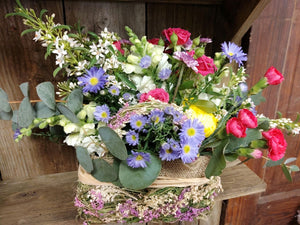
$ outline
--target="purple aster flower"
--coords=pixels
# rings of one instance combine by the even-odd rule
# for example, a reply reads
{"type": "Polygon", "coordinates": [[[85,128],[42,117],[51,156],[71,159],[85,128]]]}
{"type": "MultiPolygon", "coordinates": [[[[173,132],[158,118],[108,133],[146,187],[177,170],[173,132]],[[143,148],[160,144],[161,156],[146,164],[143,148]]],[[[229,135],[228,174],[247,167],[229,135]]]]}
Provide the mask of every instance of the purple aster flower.
{"type": "Polygon", "coordinates": [[[132,167],[133,168],[138,168],[142,167],[143,168],[147,167],[147,166],[146,162],[150,162],[150,155],[149,153],[139,152],[131,151],[132,154],[128,156],[127,161],[128,166],[132,167]]]}
{"type": "Polygon", "coordinates": [[[212,39],[210,38],[200,38],[200,42],[203,43],[212,43],[212,39]]]}
{"type": "Polygon", "coordinates": [[[164,160],[169,161],[174,160],[178,158],[179,158],[180,153],[179,151],[175,151],[172,149],[170,144],[166,142],[162,144],[161,149],[159,153],[159,158],[160,156],[161,160],[166,161],[164,160]]]}
{"type": "Polygon", "coordinates": [[[86,70],[87,74],[86,74],[82,77],[78,77],[79,85],[82,86],[83,86],[83,93],[90,92],[96,93],[104,87],[107,81],[108,75],[105,75],[105,71],[101,68],[93,67],[89,70],[86,70]]]}
{"type": "Polygon", "coordinates": [[[190,142],[185,139],[180,143],[181,148],[180,155],[181,160],[185,163],[191,163],[196,160],[198,153],[198,148],[195,144],[190,142]]]}
{"type": "Polygon", "coordinates": [[[197,60],[192,57],[194,56],[187,54],[189,53],[183,52],[174,52],[173,57],[178,60],[183,61],[186,65],[192,69],[197,73],[198,71],[197,66],[199,65],[197,60]]]}
{"type": "Polygon", "coordinates": [[[110,118],[110,112],[109,107],[105,104],[101,106],[96,106],[94,114],[95,118],[97,121],[101,121],[105,123],[109,123],[108,122],[110,118]]]}
{"type": "Polygon", "coordinates": [[[159,77],[161,80],[165,80],[169,78],[172,71],[171,70],[167,68],[163,68],[159,73],[159,77]]]}
{"type": "Polygon", "coordinates": [[[133,115],[130,119],[130,124],[132,128],[136,130],[141,131],[147,122],[148,119],[146,119],[148,118],[142,115],[133,115]]]}
{"type": "Polygon", "coordinates": [[[183,139],[195,144],[196,146],[202,143],[202,142],[205,138],[204,127],[202,123],[196,119],[190,120],[192,119],[187,119],[183,124],[179,134],[181,140],[183,140],[183,139]]]}
{"type": "Polygon", "coordinates": [[[14,133],[13,138],[15,141],[18,137],[18,136],[22,134],[20,130],[22,129],[19,128],[17,129],[16,129],[14,133]]]}
{"type": "Polygon", "coordinates": [[[147,68],[151,65],[151,57],[148,55],[145,56],[141,59],[139,64],[142,68],[146,69],[147,68]]]}
{"type": "Polygon", "coordinates": [[[138,133],[133,130],[129,130],[126,135],[126,140],[128,144],[134,146],[138,145],[139,137],[138,133]]]}
{"type": "Polygon", "coordinates": [[[131,94],[129,93],[124,93],[122,97],[123,97],[125,101],[126,101],[130,100],[131,96],[131,94]]]}
{"type": "Polygon", "coordinates": [[[225,41],[221,46],[223,52],[223,56],[224,55],[229,59],[230,63],[234,60],[241,66],[243,64],[242,61],[246,61],[247,59],[247,54],[245,54],[242,50],[242,48],[231,42],[228,43],[228,45],[225,41]]]}
{"type": "Polygon", "coordinates": [[[118,96],[120,92],[119,88],[115,86],[111,86],[109,89],[109,92],[113,95],[118,96]]]}
{"type": "Polygon", "coordinates": [[[152,110],[149,116],[149,118],[153,123],[154,121],[154,125],[157,125],[159,123],[164,122],[165,118],[164,117],[164,113],[163,111],[158,109],[153,109],[155,110],[152,110]]]}
{"type": "Polygon", "coordinates": [[[248,90],[248,85],[244,82],[239,83],[238,85],[240,88],[241,92],[246,93],[248,90]]]}
{"type": "Polygon", "coordinates": [[[180,146],[178,142],[171,138],[171,139],[168,140],[168,144],[169,143],[172,150],[177,152],[180,151],[180,146]]]}

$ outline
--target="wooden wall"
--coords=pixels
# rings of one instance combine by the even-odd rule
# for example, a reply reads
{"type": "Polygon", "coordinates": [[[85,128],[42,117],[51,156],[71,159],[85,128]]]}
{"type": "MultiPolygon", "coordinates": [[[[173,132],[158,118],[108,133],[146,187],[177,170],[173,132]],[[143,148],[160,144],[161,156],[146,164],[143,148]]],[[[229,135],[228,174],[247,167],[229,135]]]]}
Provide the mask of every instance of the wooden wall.
{"type": "MultiPolygon", "coordinates": [[[[268,87],[263,94],[267,100],[258,107],[258,112],[274,118],[278,110],[286,117],[296,118],[296,113],[300,111],[300,14],[300,0],[272,0],[252,26],[247,68],[247,72],[251,75],[249,82],[253,84],[258,81],[265,71],[272,65],[282,72],[285,78],[284,82],[280,86],[268,87]]],[[[253,160],[247,164],[253,170],[267,183],[267,191],[259,195],[233,199],[228,202],[225,224],[228,225],[272,225],[288,225],[297,224],[295,216],[300,208],[300,172],[293,174],[293,183],[288,182],[279,167],[263,169],[264,160],[253,160]]],[[[293,137],[286,136],[288,144],[287,153],[287,157],[298,157],[296,164],[300,166],[300,136],[293,137]]]]}

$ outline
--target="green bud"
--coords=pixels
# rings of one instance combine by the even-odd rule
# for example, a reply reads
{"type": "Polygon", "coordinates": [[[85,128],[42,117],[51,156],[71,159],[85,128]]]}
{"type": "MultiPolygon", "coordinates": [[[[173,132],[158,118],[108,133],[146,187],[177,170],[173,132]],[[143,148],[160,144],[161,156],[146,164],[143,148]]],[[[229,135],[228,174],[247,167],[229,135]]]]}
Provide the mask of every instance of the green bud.
{"type": "Polygon", "coordinates": [[[25,133],[24,131],[24,135],[27,136],[31,136],[32,132],[32,130],[31,129],[27,129],[25,133]]]}
{"type": "Polygon", "coordinates": [[[171,42],[173,45],[174,46],[176,46],[177,45],[178,37],[175,33],[173,33],[170,38],[171,42]]]}
{"type": "Polygon", "coordinates": [[[198,38],[193,39],[193,44],[194,46],[198,46],[200,43],[200,36],[196,37],[198,38]]]}
{"type": "Polygon", "coordinates": [[[219,69],[221,66],[221,62],[219,61],[214,61],[215,66],[219,69]]]}
{"type": "Polygon", "coordinates": [[[195,56],[198,58],[204,55],[205,53],[205,48],[201,47],[199,49],[198,47],[195,51],[195,56]]]}
{"type": "Polygon", "coordinates": [[[43,120],[39,118],[35,118],[33,121],[34,126],[35,125],[39,124],[39,123],[43,120]]]}
{"type": "Polygon", "coordinates": [[[85,110],[81,110],[81,111],[77,113],[77,118],[81,119],[79,120],[84,120],[87,114],[85,110]]]}
{"type": "Polygon", "coordinates": [[[39,128],[42,129],[46,128],[48,126],[48,122],[46,121],[43,122],[39,124],[39,128]]]}
{"type": "Polygon", "coordinates": [[[127,58],[127,61],[132,64],[136,64],[137,66],[138,62],[139,64],[140,58],[134,55],[130,54],[127,58]]]}
{"type": "Polygon", "coordinates": [[[216,52],[215,55],[215,60],[221,59],[222,57],[222,53],[218,52],[216,52]]]}
{"type": "Polygon", "coordinates": [[[248,96],[254,95],[259,93],[265,88],[268,86],[267,78],[265,77],[264,77],[260,79],[251,89],[248,94],[248,96]]]}
{"type": "Polygon", "coordinates": [[[144,36],[141,38],[141,42],[145,44],[146,42],[147,44],[147,40],[146,36],[144,36]]]}
{"type": "Polygon", "coordinates": [[[164,41],[160,38],[158,44],[158,45],[162,46],[166,46],[165,45],[164,41]]]}

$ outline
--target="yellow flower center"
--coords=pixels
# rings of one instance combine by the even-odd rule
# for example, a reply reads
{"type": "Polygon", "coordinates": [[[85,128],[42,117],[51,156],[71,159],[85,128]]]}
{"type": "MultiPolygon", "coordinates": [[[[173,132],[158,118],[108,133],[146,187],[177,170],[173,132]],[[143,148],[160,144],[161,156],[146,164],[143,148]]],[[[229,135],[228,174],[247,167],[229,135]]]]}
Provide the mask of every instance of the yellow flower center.
{"type": "Polygon", "coordinates": [[[193,136],[194,136],[196,132],[194,128],[192,127],[188,129],[187,132],[188,136],[192,137],[193,136]]]}
{"type": "Polygon", "coordinates": [[[142,125],[142,121],[138,120],[137,122],[136,120],[136,125],[137,127],[141,127],[142,125]]]}
{"type": "Polygon", "coordinates": [[[186,145],[186,147],[185,145],[183,149],[185,153],[189,153],[191,149],[189,145],[186,145]]]}
{"type": "Polygon", "coordinates": [[[159,121],[159,117],[157,116],[155,120],[155,124],[157,124],[159,121]]]}
{"type": "Polygon", "coordinates": [[[107,118],[107,113],[106,112],[102,112],[101,115],[102,118],[107,118]]]}
{"type": "Polygon", "coordinates": [[[171,154],[173,152],[172,149],[167,149],[166,152],[167,154],[171,154]]]}
{"type": "Polygon", "coordinates": [[[235,53],[229,52],[228,55],[233,56],[234,54],[235,53]]]}
{"type": "Polygon", "coordinates": [[[136,136],[134,135],[132,135],[132,140],[135,141],[136,140],[136,136]]]}
{"type": "Polygon", "coordinates": [[[98,84],[98,78],[94,77],[93,76],[90,80],[90,84],[94,86],[98,84]]]}
{"type": "Polygon", "coordinates": [[[136,158],[137,161],[143,160],[143,157],[140,155],[139,154],[136,158]]]}

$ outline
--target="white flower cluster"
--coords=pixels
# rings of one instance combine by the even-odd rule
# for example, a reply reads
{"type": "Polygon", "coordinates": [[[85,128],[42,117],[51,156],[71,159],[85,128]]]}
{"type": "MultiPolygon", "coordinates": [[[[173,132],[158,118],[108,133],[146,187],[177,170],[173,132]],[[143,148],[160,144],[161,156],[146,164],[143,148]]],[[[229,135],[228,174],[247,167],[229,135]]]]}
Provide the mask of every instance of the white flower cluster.
{"type": "Polygon", "coordinates": [[[298,135],[300,132],[300,127],[298,123],[294,123],[290,118],[282,118],[278,119],[271,119],[270,122],[270,127],[273,128],[287,129],[289,131],[294,135],[298,135]]]}

